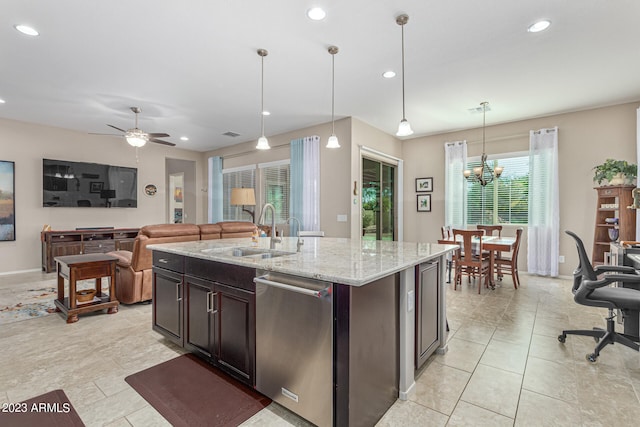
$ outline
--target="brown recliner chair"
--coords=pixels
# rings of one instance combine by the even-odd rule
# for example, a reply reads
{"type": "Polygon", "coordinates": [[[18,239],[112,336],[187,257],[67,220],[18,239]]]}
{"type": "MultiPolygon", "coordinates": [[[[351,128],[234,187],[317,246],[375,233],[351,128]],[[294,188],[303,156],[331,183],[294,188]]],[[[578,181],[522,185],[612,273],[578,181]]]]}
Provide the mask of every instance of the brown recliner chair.
{"type": "Polygon", "coordinates": [[[193,224],[157,224],[142,227],[134,241],[133,252],[127,251],[114,251],[108,253],[118,258],[116,270],[116,297],[120,303],[131,304],[152,299],[152,251],[147,249],[148,245],[155,244],[194,241],[200,240],[200,226],[193,224]]]}

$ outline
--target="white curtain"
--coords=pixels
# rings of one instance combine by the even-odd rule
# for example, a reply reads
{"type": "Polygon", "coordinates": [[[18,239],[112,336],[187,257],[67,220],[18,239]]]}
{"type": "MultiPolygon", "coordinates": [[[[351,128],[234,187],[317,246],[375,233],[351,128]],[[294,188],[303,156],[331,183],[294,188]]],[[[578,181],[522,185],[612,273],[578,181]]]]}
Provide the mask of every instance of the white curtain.
{"type": "Polygon", "coordinates": [[[466,183],[462,172],[465,170],[467,158],[467,141],[445,142],[445,225],[455,228],[466,228],[467,217],[466,216],[466,183]]]}
{"type": "MultiPolygon", "coordinates": [[[[310,136],[291,141],[291,192],[290,215],[299,219],[301,223],[301,230],[310,231],[320,230],[320,136],[310,136]]],[[[290,235],[295,235],[295,224],[291,224],[290,235]]]]}
{"type": "Polygon", "coordinates": [[[528,237],[528,273],[554,277],[558,276],[559,240],[559,195],[558,172],[558,127],[534,131],[530,131],[529,187],[529,214],[528,237]]]}
{"type": "MultiPolygon", "coordinates": [[[[640,107],[637,110],[637,165],[640,165],[640,107]]],[[[640,242],[640,214],[636,213],[636,236],[635,240],[640,242]]],[[[637,181],[637,187],[640,187],[640,178],[637,181]]]]}

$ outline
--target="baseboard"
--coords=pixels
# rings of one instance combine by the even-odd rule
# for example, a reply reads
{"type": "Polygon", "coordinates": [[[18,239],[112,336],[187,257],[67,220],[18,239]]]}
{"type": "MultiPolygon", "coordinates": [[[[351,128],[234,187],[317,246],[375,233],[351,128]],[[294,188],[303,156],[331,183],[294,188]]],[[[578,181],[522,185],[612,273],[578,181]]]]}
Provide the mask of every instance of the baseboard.
{"type": "Polygon", "coordinates": [[[400,391],[399,394],[399,399],[404,401],[409,400],[409,399],[415,392],[416,383],[413,381],[406,391],[400,391]]]}
{"type": "MultiPolygon", "coordinates": [[[[35,269],[21,270],[4,272],[0,272],[0,276],[17,274],[24,273],[30,273],[37,272],[41,272],[42,270],[41,268],[37,268],[35,269]]],[[[45,274],[47,273],[42,273],[45,274]]]]}

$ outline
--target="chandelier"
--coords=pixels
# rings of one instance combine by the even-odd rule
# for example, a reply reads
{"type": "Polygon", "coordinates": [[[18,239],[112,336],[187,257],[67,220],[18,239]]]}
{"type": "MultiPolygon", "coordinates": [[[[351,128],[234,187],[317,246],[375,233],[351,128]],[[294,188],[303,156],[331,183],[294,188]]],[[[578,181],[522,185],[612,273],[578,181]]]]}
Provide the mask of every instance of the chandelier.
{"type": "Polygon", "coordinates": [[[494,170],[487,164],[487,156],[485,150],[485,141],[486,109],[488,102],[485,101],[480,104],[482,106],[483,114],[482,153],[480,166],[473,168],[473,175],[471,170],[464,170],[464,176],[468,181],[477,182],[483,187],[490,183],[496,179],[500,178],[504,168],[501,166],[496,166],[494,170]]]}

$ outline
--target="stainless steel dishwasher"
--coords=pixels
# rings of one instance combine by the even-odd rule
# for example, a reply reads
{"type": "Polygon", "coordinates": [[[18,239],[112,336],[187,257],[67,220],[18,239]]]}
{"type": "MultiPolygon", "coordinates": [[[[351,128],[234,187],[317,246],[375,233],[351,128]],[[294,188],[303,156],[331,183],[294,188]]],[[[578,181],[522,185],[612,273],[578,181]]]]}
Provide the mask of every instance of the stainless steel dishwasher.
{"type": "Polygon", "coordinates": [[[319,426],[331,426],[333,422],[333,316],[331,283],[271,272],[258,270],[258,276],[254,280],[256,284],[256,389],[278,403],[319,426]]]}

